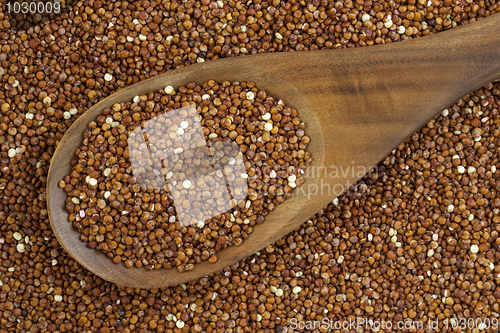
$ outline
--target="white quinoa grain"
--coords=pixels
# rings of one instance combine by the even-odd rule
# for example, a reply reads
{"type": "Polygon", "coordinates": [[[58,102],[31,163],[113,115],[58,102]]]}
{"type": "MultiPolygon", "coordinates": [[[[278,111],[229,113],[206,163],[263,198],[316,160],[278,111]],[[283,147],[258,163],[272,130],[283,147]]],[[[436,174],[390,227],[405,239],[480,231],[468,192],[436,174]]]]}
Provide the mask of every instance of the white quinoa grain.
{"type": "Polygon", "coordinates": [[[103,171],[103,175],[106,177],[107,177],[109,176],[111,172],[111,168],[107,168],[103,171]]]}
{"type": "Polygon", "coordinates": [[[16,248],[19,253],[24,253],[25,251],[25,245],[21,243],[19,243],[16,248]]]}
{"type": "Polygon", "coordinates": [[[164,90],[166,94],[170,95],[174,93],[175,91],[173,87],[169,85],[167,86],[166,86],[164,90]]]}

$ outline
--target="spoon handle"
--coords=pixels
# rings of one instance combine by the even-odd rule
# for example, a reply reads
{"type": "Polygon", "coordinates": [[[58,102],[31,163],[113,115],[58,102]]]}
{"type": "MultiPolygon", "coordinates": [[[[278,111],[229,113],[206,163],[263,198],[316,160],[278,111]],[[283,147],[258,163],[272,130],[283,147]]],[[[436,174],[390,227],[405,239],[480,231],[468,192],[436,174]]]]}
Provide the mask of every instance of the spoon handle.
{"type": "MultiPolygon", "coordinates": [[[[308,100],[313,110],[317,110],[321,131],[324,135],[325,154],[325,165],[347,168],[352,165],[368,168],[378,163],[394,148],[440,112],[472,91],[500,77],[500,14],[445,32],[402,42],[366,48],[348,49],[295,54],[296,71],[287,73],[283,78],[297,88],[308,100]]],[[[348,177],[350,182],[356,181],[355,177],[348,177]]]]}
{"type": "Polygon", "coordinates": [[[299,54],[295,62],[302,65],[297,74],[289,74],[288,80],[301,92],[308,97],[312,107],[331,112],[330,117],[335,123],[344,122],[369,122],[403,121],[407,123],[415,117],[414,122],[419,126],[434,116],[439,109],[443,109],[472,91],[491,81],[500,78],[500,14],[449,31],[408,41],[367,48],[363,48],[313,52],[299,54]],[[359,104],[370,106],[371,112],[365,113],[356,113],[359,104]],[[300,75],[307,72],[315,75],[300,75]]]}

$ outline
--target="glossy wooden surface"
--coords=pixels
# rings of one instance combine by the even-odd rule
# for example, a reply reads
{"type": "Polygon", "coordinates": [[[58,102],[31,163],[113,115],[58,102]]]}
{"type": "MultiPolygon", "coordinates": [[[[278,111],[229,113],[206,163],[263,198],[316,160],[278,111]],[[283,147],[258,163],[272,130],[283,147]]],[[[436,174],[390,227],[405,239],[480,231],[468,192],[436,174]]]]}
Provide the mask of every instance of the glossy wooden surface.
{"type": "Polygon", "coordinates": [[[309,168],[334,167],[344,171],[353,166],[358,168],[374,166],[399,144],[437,114],[457,100],[485,84],[500,77],[500,14],[475,23],[431,36],[387,45],[350,49],[266,54],[222,59],[190,66],[166,73],[119,91],[97,104],[80,117],[66,133],[56,149],[49,172],[48,187],[48,209],[53,230],[64,248],[86,268],[105,279],[120,285],[145,288],[163,287],[184,282],[207,275],[237,262],[287,234],[329,203],[335,197],[326,188],[336,189],[357,181],[358,175],[339,173],[339,177],[324,177],[324,173],[314,172],[292,197],[267,216],[265,223],[255,226],[254,231],[240,246],[233,246],[218,253],[219,261],[213,264],[206,262],[196,265],[193,271],[178,273],[175,269],[150,271],[140,268],[125,269],[121,264],[114,264],[100,251],[90,249],[79,240],[77,232],[68,221],[68,214],[64,206],[66,194],[56,183],[71,171],[69,162],[82,142],[82,133],[89,121],[96,118],[103,109],[115,103],[131,100],[134,96],[163,88],[167,85],[178,87],[192,81],[200,84],[210,79],[219,81],[228,80],[254,81],[256,86],[297,109],[302,119],[307,122],[306,134],[311,137],[310,150],[315,161],[309,168]],[[314,195],[314,186],[324,189],[314,195]]]}

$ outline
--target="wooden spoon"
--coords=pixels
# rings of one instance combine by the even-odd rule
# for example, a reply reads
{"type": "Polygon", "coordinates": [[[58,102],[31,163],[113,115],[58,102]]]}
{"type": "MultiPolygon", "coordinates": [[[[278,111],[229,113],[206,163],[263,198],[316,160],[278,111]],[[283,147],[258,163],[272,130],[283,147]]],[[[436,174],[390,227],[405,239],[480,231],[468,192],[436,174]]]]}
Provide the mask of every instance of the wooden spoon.
{"type": "Polygon", "coordinates": [[[500,77],[500,14],[453,30],[413,40],[379,46],[337,50],[277,53],[221,59],[174,70],[139,83],[115,93],[92,107],[69,128],[56,149],[49,171],[47,192],[49,217],[55,234],[62,245],[84,267],[106,280],[125,286],[145,288],[166,287],[202,277],[235,263],[267,246],[290,232],[324,207],[351,184],[360,178],[359,170],[367,170],[378,163],[398,145],[445,108],[474,90],[500,77]],[[206,262],[196,264],[194,270],[179,274],[176,269],[147,271],[143,268],[126,268],[121,264],[114,264],[102,252],[88,248],[71,224],[64,203],[67,196],[57,183],[70,172],[70,163],[75,151],[82,143],[82,134],[89,122],[96,119],[103,109],[116,103],[130,101],[134,96],[161,89],[168,85],[178,87],[192,81],[201,84],[211,79],[218,81],[254,81],[257,87],[298,110],[300,116],[307,124],[306,134],[311,138],[309,148],[314,160],[306,182],[296,189],[296,193],[267,216],[264,224],[256,225],[252,234],[239,246],[232,246],[217,253],[219,260],[214,264],[206,262]],[[324,170],[341,170],[335,177],[325,176],[324,170]]]}

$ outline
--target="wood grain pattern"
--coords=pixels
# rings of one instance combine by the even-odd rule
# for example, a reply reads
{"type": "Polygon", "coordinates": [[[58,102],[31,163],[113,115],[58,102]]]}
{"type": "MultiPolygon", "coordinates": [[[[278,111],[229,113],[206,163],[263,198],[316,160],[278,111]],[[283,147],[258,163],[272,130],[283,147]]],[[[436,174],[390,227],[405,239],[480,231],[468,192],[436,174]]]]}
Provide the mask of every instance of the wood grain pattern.
{"type": "Polygon", "coordinates": [[[333,196],[326,193],[326,186],[333,188],[357,181],[358,176],[340,174],[338,178],[322,177],[316,173],[307,179],[302,189],[296,189],[297,193],[267,216],[265,223],[255,226],[254,231],[240,246],[233,246],[218,253],[219,261],[213,265],[207,262],[195,265],[195,270],[179,274],[175,269],[150,271],[140,268],[127,269],[120,264],[114,264],[100,251],[90,249],[79,240],[77,232],[68,221],[68,214],[64,206],[66,194],[57,184],[70,170],[70,163],[75,151],[82,143],[82,133],[90,120],[96,119],[103,109],[117,102],[129,101],[136,95],[158,90],[168,85],[178,87],[192,81],[201,84],[209,79],[254,81],[256,86],[297,109],[302,119],[307,122],[306,134],[311,137],[310,150],[314,159],[313,168],[334,166],[345,169],[350,166],[369,167],[375,165],[393,149],[437,114],[460,98],[500,76],[500,14],[453,30],[413,40],[386,45],[351,49],[265,54],[222,59],[195,65],[168,72],[119,91],[92,107],[71,126],[57,147],[50,166],[47,189],[49,217],[55,234],[64,248],[86,268],[103,278],[119,285],[146,288],[165,287],[198,278],[233,264],[284,236],[332,201],[333,196]],[[312,196],[303,188],[325,185],[323,195],[312,196]]]}

